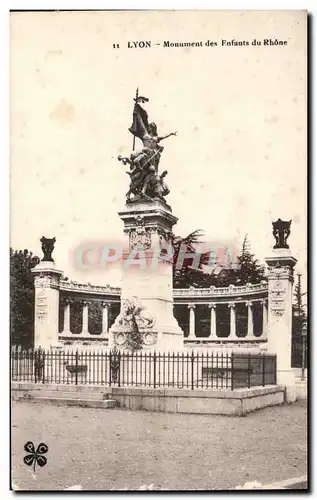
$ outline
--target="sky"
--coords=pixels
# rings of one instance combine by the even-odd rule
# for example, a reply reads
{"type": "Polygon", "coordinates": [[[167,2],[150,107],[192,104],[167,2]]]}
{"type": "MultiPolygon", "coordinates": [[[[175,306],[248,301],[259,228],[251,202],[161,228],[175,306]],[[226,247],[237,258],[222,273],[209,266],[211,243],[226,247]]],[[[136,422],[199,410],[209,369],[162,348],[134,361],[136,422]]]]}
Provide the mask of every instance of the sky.
{"type": "Polygon", "coordinates": [[[15,249],[28,249],[41,257],[40,236],[56,237],[54,256],[57,265],[69,278],[100,284],[120,284],[120,274],[115,266],[104,271],[96,270],[89,275],[74,268],[73,249],[87,241],[121,240],[123,225],[116,213],[124,208],[128,179],[125,169],[117,160],[118,154],[129,155],[132,149],[132,135],[127,131],[132,121],[133,98],[136,87],[150,100],[146,107],[151,121],[156,121],[160,135],[177,130],[177,136],[166,139],[160,167],[168,170],[167,182],[171,191],[167,201],[178,219],[175,232],[183,236],[198,228],[205,231],[207,240],[227,245],[231,242],[241,245],[246,232],[257,258],[264,264],[264,258],[271,255],[273,246],[272,221],[280,218],[293,221],[289,241],[292,253],[298,260],[296,270],[303,273],[305,285],[307,235],[306,171],[307,167],[306,18],[304,11],[193,12],[90,12],[11,13],[10,113],[11,117],[11,246],[15,249]],[[253,38],[286,40],[288,44],[281,46],[252,46],[253,38]],[[203,47],[163,48],[164,40],[172,42],[203,42],[203,47]],[[128,43],[141,40],[151,41],[152,48],[128,49],[128,43]],[[249,46],[222,45],[222,40],[230,41],[249,41],[249,46]],[[206,40],[216,41],[218,46],[205,46],[206,40]]]}

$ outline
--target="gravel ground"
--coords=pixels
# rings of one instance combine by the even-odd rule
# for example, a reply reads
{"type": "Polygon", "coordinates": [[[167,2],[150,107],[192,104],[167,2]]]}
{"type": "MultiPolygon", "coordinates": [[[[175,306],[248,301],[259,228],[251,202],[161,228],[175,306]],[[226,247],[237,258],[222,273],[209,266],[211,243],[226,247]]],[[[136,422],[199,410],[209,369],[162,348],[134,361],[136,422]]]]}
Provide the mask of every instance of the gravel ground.
{"type": "Polygon", "coordinates": [[[95,409],[72,407],[59,407],[48,404],[24,402],[12,402],[12,471],[13,488],[23,490],[61,490],[78,484],[85,490],[137,490],[141,489],[168,490],[231,489],[250,481],[256,481],[265,484],[306,474],[306,424],[307,412],[305,404],[297,404],[268,408],[241,418],[223,416],[134,412],[122,409],[95,409]],[[48,445],[47,464],[44,468],[36,466],[35,472],[23,462],[25,442],[31,440],[36,446],[42,441],[48,445]]]}

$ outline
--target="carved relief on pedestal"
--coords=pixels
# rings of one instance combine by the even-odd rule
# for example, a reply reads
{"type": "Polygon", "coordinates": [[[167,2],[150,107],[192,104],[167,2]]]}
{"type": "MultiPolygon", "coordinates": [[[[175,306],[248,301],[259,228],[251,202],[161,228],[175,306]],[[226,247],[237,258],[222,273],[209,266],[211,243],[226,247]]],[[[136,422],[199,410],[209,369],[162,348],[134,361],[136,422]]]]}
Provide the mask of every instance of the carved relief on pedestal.
{"type": "Polygon", "coordinates": [[[130,297],[122,300],[120,313],[117,317],[112,328],[113,332],[114,343],[121,346],[125,345],[134,345],[140,348],[142,344],[149,345],[156,343],[156,339],[155,334],[151,332],[151,330],[155,324],[155,320],[148,312],[137,297],[130,297]]]}
{"type": "Polygon", "coordinates": [[[117,318],[114,325],[122,327],[126,329],[126,331],[130,331],[135,324],[135,322],[139,330],[151,328],[155,325],[155,319],[150,315],[145,307],[141,304],[140,300],[136,297],[132,297],[130,298],[126,298],[122,300],[121,312],[117,318]]]}
{"type": "Polygon", "coordinates": [[[126,342],[126,334],[123,332],[119,332],[114,334],[114,343],[119,346],[123,346],[126,342]]]}
{"type": "Polygon", "coordinates": [[[40,275],[35,277],[34,282],[35,287],[48,288],[50,288],[52,284],[52,277],[47,275],[40,274],[40,275]]]}
{"type": "Polygon", "coordinates": [[[146,249],[151,248],[151,231],[149,227],[145,227],[145,221],[144,216],[138,215],[135,220],[134,226],[125,228],[124,232],[129,234],[129,245],[130,249],[137,247],[142,247],[142,249],[146,249]]]}
{"type": "Polygon", "coordinates": [[[271,287],[269,292],[270,302],[270,310],[274,315],[279,317],[283,315],[285,310],[285,299],[286,291],[283,282],[278,279],[271,283],[271,287]]]}
{"type": "Polygon", "coordinates": [[[169,230],[162,228],[157,228],[157,232],[159,235],[161,245],[162,244],[171,243],[173,232],[170,230],[169,230]]]}
{"type": "Polygon", "coordinates": [[[157,332],[148,332],[143,335],[143,341],[146,346],[155,345],[157,342],[157,332]]]}
{"type": "MultiPolygon", "coordinates": [[[[157,332],[147,332],[143,334],[142,335],[143,339],[143,343],[145,346],[149,346],[154,345],[157,343],[157,332]]],[[[124,346],[127,342],[127,334],[124,332],[118,332],[114,334],[114,341],[115,345],[120,346],[124,346]]]]}
{"type": "Polygon", "coordinates": [[[42,320],[46,318],[47,316],[47,310],[48,306],[47,301],[47,296],[45,292],[43,287],[40,292],[37,294],[36,299],[36,315],[38,319],[42,320]]]}
{"type": "Polygon", "coordinates": [[[139,228],[141,229],[131,230],[129,236],[130,245],[130,249],[132,249],[136,247],[140,247],[143,249],[147,249],[151,248],[151,234],[144,228],[139,228]]]}
{"type": "Polygon", "coordinates": [[[289,279],[292,283],[293,281],[294,270],[293,266],[282,265],[278,260],[273,266],[271,262],[271,264],[268,269],[268,278],[287,279],[289,279]]]}

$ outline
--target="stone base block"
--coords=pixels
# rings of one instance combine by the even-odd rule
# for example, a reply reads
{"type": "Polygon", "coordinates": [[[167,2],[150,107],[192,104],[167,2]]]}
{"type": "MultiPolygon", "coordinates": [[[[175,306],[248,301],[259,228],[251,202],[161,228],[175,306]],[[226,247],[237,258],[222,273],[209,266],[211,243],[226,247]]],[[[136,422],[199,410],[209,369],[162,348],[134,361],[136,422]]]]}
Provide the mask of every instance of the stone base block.
{"type": "MultiPolygon", "coordinates": [[[[183,333],[180,328],[174,330],[167,326],[159,331],[158,329],[142,332],[141,333],[143,337],[143,344],[142,348],[145,350],[153,350],[161,352],[168,351],[177,351],[183,349],[184,345],[183,340],[183,333]]],[[[109,330],[109,348],[111,349],[115,347],[123,349],[128,348],[127,341],[127,337],[128,333],[123,330],[115,328],[109,330]]]]}
{"type": "Polygon", "coordinates": [[[284,386],[285,388],[285,398],[286,402],[291,403],[295,401],[296,399],[296,382],[294,374],[292,370],[287,370],[283,371],[278,369],[277,374],[277,383],[284,386]]]}
{"type": "Polygon", "coordinates": [[[132,410],[143,410],[159,412],[186,413],[223,415],[233,415],[242,416],[255,410],[269,406],[281,405],[284,401],[284,388],[280,386],[266,386],[232,391],[228,390],[195,390],[193,391],[185,389],[145,389],[128,387],[124,388],[113,387],[108,389],[108,396],[117,401],[120,406],[132,410]]]}

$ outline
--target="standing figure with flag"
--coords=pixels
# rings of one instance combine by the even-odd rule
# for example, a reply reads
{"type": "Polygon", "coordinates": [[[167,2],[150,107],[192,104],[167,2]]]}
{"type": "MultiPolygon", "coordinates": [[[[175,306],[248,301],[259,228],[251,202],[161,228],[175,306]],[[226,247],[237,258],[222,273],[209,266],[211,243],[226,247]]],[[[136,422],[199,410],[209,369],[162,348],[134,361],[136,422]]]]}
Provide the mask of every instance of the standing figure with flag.
{"type": "Polygon", "coordinates": [[[171,136],[177,136],[176,131],[163,136],[158,136],[157,127],[154,122],[148,123],[148,116],[146,111],[141,107],[140,103],[144,103],[149,101],[147,97],[138,96],[138,89],[134,100],[135,102],[133,114],[133,122],[129,130],[134,137],[133,142],[133,151],[135,144],[135,137],[137,137],[143,142],[143,150],[134,154],[136,158],[140,154],[145,154],[148,156],[149,164],[155,167],[156,174],[158,171],[158,167],[163,147],[159,145],[161,141],[171,136]]]}

